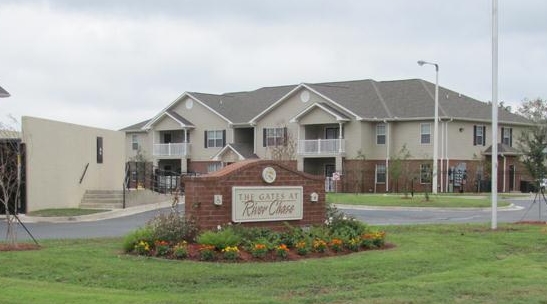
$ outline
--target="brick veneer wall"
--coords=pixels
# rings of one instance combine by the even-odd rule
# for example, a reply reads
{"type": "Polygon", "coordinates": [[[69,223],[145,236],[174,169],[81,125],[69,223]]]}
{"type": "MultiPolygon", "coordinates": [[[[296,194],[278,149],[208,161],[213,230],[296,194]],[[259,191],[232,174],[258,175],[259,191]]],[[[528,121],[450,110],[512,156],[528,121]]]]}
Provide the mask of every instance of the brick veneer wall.
{"type": "Polygon", "coordinates": [[[219,225],[231,224],[232,218],[232,186],[260,186],[264,187],[275,186],[303,186],[303,220],[291,220],[260,222],[245,222],[240,225],[252,227],[267,227],[275,229],[285,228],[284,221],[294,226],[304,226],[324,223],[326,208],[325,202],[324,177],[312,175],[298,171],[286,163],[268,160],[249,160],[232,164],[214,173],[201,176],[187,176],[182,179],[185,184],[185,213],[188,218],[194,219],[200,229],[215,229],[219,225]],[[262,170],[268,166],[274,167],[277,174],[275,182],[268,184],[262,180],[262,170]],[[222,205],[218,206],[213,203],[214,195],[222,195],[222,205]],[[318,202],[310,202],[310,195],[313,191],[318,194],[318,202]]]}

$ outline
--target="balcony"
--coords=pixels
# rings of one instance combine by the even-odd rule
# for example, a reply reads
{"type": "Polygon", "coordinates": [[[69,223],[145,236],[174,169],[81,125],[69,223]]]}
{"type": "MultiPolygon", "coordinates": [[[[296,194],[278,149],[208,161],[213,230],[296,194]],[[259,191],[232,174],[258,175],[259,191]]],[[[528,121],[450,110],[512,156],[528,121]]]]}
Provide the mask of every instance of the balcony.
{"type": "Polygon", "coordinates": [[[182,157],[187,156],[189,152],[190,144],[188,143],[169,143],[165,144],[154,144],[153,147],[153,156],[158,157],[167,157],[165,156],[182,157]]]}
{"type": "Polygon", "coordinates": [[[298,140],[297,153],[300,155],[305,155],[309,156],[311,155],[324,156],[331,155],[329,156],[339,155],[345,152],[345,139],[317,139],[315,140],[298,140]]]}

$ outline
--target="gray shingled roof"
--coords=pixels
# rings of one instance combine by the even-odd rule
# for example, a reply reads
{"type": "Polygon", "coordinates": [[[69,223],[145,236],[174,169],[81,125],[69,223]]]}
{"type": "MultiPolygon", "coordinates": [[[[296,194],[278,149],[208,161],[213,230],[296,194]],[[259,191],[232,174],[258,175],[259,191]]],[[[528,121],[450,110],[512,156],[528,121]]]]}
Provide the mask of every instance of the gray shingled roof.
{"type": "Polygon", "coordinates": [[[244,92],[239,92],[227,93],[220,95],[209,94],[193,92],[189,93],[223,116],[230,120],[233,123],[247,123],[253,118],[272,104],[280,99],[298,85],[289,85],[291,86],[267,87],[258,89],[254,91],[244,92]]]}
{"type": "Polygon", "coordinates": [[[246,159],[254,159],[259,157],[257,155],[253,153],[253,149],[254,149],[252,144],[244,143],[230,143],[229,145],[238,153],[244,157],[246,159]]]}
{"type": "MultiPolygon", "coordinates": [[[[344,113],[348,111],[365,120],[403,120],[433,119],[434,113],[434,84],[420,79],[413,79],[389,81],[376,81],[370,79],[350,81],[303,84],[334,102],[331,106],[344,113]]],[[[253,91],[225,93],[220,95],[194,92],[188,93],[234,124],[245,124],[279,100],[295,89],[299,85],[288,85],[275,87],[265,87],[253,91]]],[[[439,118],[486,122],[491,120],[491,105],[439,86],[439,118]]],[[[530,124],[531,122],[522,116],[500,109],[498,116],[499,123],[511,123],[530,124]]],[[[121,130],[133,129],[138,124],[121,130]]]]}
{"type": "MultiPolygon", "coordinates": [[[[497,146],[498,155],[503,155],[501,154],[510,155],[518,155],[522,154],[520,151],[513,147],[506,145],[507,144],[498,143],[497,146]]],[[[483,153],[485,155],[492,155],[492,146],[491,144],[483,153]]]]}
{"type": "Polygon", "coordinates": [[[141,122],[140,122],[136,124],[129,126],[119,130],[120,131],[126,131],[124,132],[133,131],[143,131],[142,128],[143,127],[151,120],[146,120],[141,122]]]}
{"type": "Polygon", "coordinates": [[[195,125],[191,122],[186,119],[174,111],[170,110],[168,110],[167,113],[176,119],[180,122],[186,125],[187,126],[191,126],[195,127],[195,125]]]}

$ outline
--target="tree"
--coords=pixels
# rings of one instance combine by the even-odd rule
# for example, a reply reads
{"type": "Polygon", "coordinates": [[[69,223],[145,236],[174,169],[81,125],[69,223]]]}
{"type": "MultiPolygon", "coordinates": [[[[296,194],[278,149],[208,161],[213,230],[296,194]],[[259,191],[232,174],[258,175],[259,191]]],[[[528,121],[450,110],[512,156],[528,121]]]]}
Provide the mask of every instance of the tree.
{"type": "Polygon", "coordinates": [[[390,179],[391,179],[397,183],[397,187],[398,189],[398,184],[401,174],[405,173],[403,176],[403,190],[405,198],[408,198],[408,181],[412,174],[409,171],[409,164],[407,161],[411,156],[410,152],[405,143],[401,149],[390,162],[390,165],[388,170],[390,179]]]}
{"type": "Polygon", "coordinates": [[[366,170],[365,165],[366,156],[362,151],[360,148],[357,152],[356,158],[355,159],[359,162],[352,168],[354,169],[347,169],[348,175],[353,175],[353,183],[354,193],[361,193],[365,192],[364,189],[364,183],[366,170]]]}
{"type": "Polygon", "coordinates": [[[547,168],[545,164],[545,158],[547,150],[547,101],[540,98],[532,100],[525,99],[523,103],[518,109],[519,113],[533,122],[533,126],[528,133],[523,131],[519,139],[519,147],[523,155],[522,154],[521,160],[529,172],[535,182],[547,177],[547,168]]]}
{"type": "Polygon", "coordinates": [[[288,161],[296,159],[296,141],[292,133],[288,131],[286,126],[282,127],[276,128],[284,130],[283,139],[280,143],[269,147],[271,155],[271,159],[274,160],[284,161],[288,161]]]}
{"type": "Polygon", "coordinates": [[[6,236],[6,241],[9,246],[16,246],[17,242],[16,225],[18,220],[16,214],[17,210],[17,206],[20,201],[21,177],[21,157],[19,132],[0,122],[0,202],[5,210],[5,214],[7,227],[6,236]]]}

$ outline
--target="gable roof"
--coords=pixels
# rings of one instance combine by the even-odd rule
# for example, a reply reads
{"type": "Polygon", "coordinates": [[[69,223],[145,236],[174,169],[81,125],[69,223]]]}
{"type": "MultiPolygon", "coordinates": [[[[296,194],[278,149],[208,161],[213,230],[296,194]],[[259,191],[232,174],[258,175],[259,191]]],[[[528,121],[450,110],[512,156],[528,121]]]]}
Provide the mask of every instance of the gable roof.
{"type": "MultiPolygon", "coordinates": [[[[498,143],[497,146],[498,155],[520,155],[523,153],[513,147],[510,146],[502,143],[498,143]]],[[[492,155],[492,146],[491,144],[483,153],[485,155],[492,155]]]]}
{"type": "MultiPolygon", "coordinates": [[[[253,91],[218,94],[191,92],[183,94],[148,122],[145,127],[150,126],[185,97],[192,98],[232,125],[252,125],[299,91],[303,89],[310,90],[324,99],[322,104],[339,113],[346,113],[346,117],[358,120],[381,120],[396,121],[434,119],[434,92],[435,84],[419,79],[412,79],[388,81],[378,81],[367,79],[361,80],[319,83],[302,83],[298,85],[288,85],[272,87],[264,87],[253,91]]],[[[491,122],[491,105],[443,87],[439,86],[439,119],[452,119],[482,122],[491,122]]],[[[530,121],[521,116],[500,108],[498,114],[498,123],[503,124],[512,124],[531,125],[530,121]]]]}
{"type": "Polygon", "coordinates": [[[237,154],[239,158],[239,160],[254,159],[258,159],[259,157],[255,154],[253,152],[253,148],[252,144],[242,143],[229,143],[213,156],[212,159],[217,161],[221,159],[221,156],[230,150],[237,154]]]}
{"type": "Polygon", "coordinates": [[[119,130],[119,131],[132,132],[141,132],[146,131],[142,128],[151,120],[146,120],[141,122],[140,122],[130,126],[124,128],[119,130]]]}
{"type": "Polygon", "coordinates": [[[290,122],[296,122],[299,120],[314,109],[316,108],[320,108],[321,109],[332,116],[338,121],[348,121],[351,119],[350,118],[340,111],[336,109],[325,103],[315,103],[310,106],[302,111],[292,118],[291,117],[290,122]]]}

